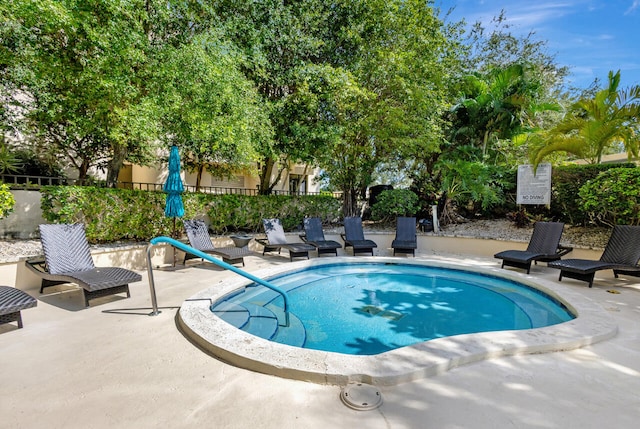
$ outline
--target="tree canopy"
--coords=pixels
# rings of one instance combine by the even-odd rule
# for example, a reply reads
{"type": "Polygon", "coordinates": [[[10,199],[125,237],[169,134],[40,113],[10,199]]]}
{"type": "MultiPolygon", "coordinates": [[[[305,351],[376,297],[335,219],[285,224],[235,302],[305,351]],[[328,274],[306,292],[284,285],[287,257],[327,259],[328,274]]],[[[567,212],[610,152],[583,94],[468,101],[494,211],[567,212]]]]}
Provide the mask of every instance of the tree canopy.
{"type": "Polygon", "coordinates": [[[357,214],[368,187],[381,175],[403,173],[421,195],[452,201],[453,195],[468,195],[484,208],[501,199],[501,180],[484,180],[498,170],[502,172],[530,159],[536,164],[553,153],[567,152],[598,162],[603,154],[617,146],[637,156],[640,88],[619,89],[620,73],[610,73],[608,88],[581,94],[577,99],[562,86],[568,68],[557,65],[545,42],[536,39],[534,34],[514,36],[501,13],[488,30],[478,22],[465,32],[465,22],[443,23],[433,0],[281,0],[182,2],[151,0],[6,0],[0,4],[0,130],[3,134],[2,164],[6,172],[17,165],[10,152],[17,136],[38,156],[75,169],[82,180],[94,169],[106,171],[108,182],[114,182],[125,161],[143,165],[158,161],[169,146],[179,145],[186,168],[201,178],[204,171],[223,177],[245,172],[260,178],[259,193],[270,194],[294,163],[321,168],[325,186],[343,193],[345,214],[357,214]]]}

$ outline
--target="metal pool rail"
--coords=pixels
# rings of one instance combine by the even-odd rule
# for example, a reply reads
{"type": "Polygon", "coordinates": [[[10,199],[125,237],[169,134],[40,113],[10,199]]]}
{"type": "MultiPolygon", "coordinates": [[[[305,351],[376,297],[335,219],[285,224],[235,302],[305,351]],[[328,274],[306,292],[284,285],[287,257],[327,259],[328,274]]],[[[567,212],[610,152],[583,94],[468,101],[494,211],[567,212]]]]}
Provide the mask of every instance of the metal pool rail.
{"type": "Polygon", "coordinates": [[[151,239],[147,251],[147,267],[153,311],[148,315],[153,316],[160,314],[158,307],[155,289],[155,284],[153,276],[153,266],[151,260],[151,251],[154,245],[165,243],[188,253],[195,255],[223,268],[236,273],[252,281],[268,288],[282,295],[283,299],[283,306],[285,317],[285,326],[289,326],[289,299],[287,293],[283,290],[276,286],[247,272],[213,257],[203,252],[169,237],[162,236],[151,239]]]}

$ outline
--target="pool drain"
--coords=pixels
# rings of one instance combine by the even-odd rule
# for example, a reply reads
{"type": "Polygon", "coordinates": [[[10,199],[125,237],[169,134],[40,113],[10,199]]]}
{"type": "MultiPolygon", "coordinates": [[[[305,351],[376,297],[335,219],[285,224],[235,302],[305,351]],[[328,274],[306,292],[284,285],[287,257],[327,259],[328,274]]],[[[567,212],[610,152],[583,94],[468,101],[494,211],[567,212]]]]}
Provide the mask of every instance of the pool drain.
{"type": "Polygon", "coordinates": [[[380,392],[373,386],[360,383],[354,383],[346,386],[341,390],[340,398],[345,405],[355,410],[362,411],[372,410],[378,408],[382,403],[382,397],[380,392]]]}

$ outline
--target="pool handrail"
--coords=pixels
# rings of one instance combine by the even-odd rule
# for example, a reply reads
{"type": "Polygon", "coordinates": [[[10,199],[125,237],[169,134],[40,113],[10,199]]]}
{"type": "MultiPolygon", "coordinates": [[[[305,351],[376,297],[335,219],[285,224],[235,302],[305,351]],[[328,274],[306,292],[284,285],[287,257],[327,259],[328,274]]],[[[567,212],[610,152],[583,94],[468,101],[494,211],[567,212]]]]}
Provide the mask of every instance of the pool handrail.
{"type": "Polygon", "coordinates": [[[289,326],[289,299],[287,293],[280,288],[270,283],[232,265],[215,258],[210,255],[203,252],[172,238],[164,236],[160,236],[151,239],[147,251],[147,267],[153,311],[149,316],[154,316],[160,314],[158,307],[155,289],[155,283],[153,277],[153,266],[151,260],[151,251],[153,247],[158,244],[165,243],[184,251],[206,260],[225,269],[232,271],[252,281],[268,288],[282,295],[283,299],[283,306],[285,318],[285,326],[289,326]]]}

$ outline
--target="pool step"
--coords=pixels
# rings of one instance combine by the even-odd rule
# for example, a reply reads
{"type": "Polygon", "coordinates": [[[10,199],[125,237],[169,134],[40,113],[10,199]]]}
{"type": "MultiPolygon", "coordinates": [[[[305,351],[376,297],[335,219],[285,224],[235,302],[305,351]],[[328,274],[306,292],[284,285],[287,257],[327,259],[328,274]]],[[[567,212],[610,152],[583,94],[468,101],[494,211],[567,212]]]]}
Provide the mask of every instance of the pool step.
{"type": "Polygon", "coordinates": [[[228,302],[224,302],[214,306],[213,313],[223,320],[239,329],[261,338],[270,339],[276,332],[278,328],[278,321],[276,315],[271,311],[264,307],[250,303],[237,304],[228,302]]]}
{"type": "Polygon", "coordinates": [[[306,341],[306,330],[299,318],[292,313],[289,313],[289,326],[282,326],[285,320],[284,312],[282,307],[269,304],[267,307],[276,314],[281,322],[281,324],[275,334],[271,339],[271,341],[298,347],[303,347],[306,341]]]}
{"type": "Polygon", "coordinates": [[[284,326],[286,319],[282,307],[276,305],[270,304],[265,307],[261,305],[247,302],[239,303],[234,303],[225,301],[215,306],[213,312],[219,317],[235,327],[253,335],[279,343],[302,347],[306,340],[306,331],[300,320],[293,314],[289,313],[289,326],[284,326]]]}
{"type": "Polygon", "coordinates": [[[248,309],[241,305],[225,301],[223,301],[211,309],[213,313],[220,318],[235,327],[241,329],[248,322],[250,315],[248,309]]]}
{"type": "Polygon", "coordinates": [[[275,314],[267,308],[250,303],[244,303],[240,305],[246,307],[250,316],[246,324],[241,327],[242,330],[253,335],[263,338],[268,339],[272,338],[278,330],[278,320],[275,314]]]}

